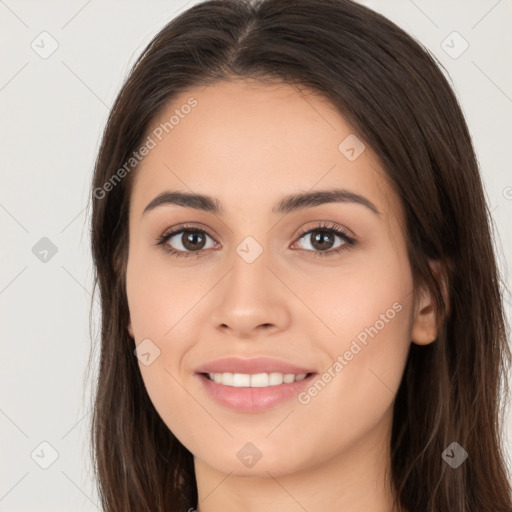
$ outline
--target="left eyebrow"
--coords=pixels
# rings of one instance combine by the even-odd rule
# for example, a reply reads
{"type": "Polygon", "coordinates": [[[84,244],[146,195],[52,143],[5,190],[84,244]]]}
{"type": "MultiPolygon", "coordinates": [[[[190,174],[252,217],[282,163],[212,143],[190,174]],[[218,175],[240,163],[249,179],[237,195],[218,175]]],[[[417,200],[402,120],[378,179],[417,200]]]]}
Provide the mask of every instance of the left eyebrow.
{"type": "MultiPolygon", "coordinates": [[[[377,215],[382,215],[373,203],[365,197],[350,191],[343,189],[328,190],[302,193],[290,195],[283,198],[273,207],[272,212],[277,213],[289,213],[293,211],[305,209],[330,203],[352,203],[359,204],[367,208],[377,215]]],[[[224,209],[218,199],[207,195],[173,191],[164,191],[153,199],[144,209],[143,215],[159,206],[171,204],[203,211],[219,215],[224,215],[224,209]]]]}
{"type": "Polygon", "coordinates": [[[350,191],[343,189],[334,189],[332,190],[319,191],[313,192],[301,193],[284,197],[273,209],[272,211],[276,213],[289,213],[293,211],[317,206],[330,203],[353,203],[363,205],[377,215],[381,215],[379,211],[373,203],[365,197],[350,191]]]}

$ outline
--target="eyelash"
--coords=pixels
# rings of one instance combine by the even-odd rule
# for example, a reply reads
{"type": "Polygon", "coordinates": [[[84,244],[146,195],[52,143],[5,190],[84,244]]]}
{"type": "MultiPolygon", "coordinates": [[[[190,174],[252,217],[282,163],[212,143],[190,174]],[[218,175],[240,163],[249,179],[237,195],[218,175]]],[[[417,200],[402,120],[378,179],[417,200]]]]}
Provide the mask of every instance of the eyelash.
{"type": "MultiPolygon", "coordinates": [[[[343,229],[331,224],[323,223],[315,227],[305,230],[301,230],[298,235],[297,240],[299,240],[306,235],[317,231],[333,233],[343,239],[345,243],[336,249],[324,251],[314,251],[303,249],[307,252],[312,252],[315,257],[325,257],[337,255],[346,250],[350,249],[356,245],[356,240],[348,235],[343,229]]],[[[166,243],[172,236],[187,231],[194,233],[198,233],[205,234],[212,238],[206,231],[190,225],[181,224],[169,231],[164,232],[161,236],[157,238],[156,245],[162,245],[165,252],[177,257],[199,257],[204,250],[192,251],[183,251],[174,249],[167,246],[166,243]]]]}

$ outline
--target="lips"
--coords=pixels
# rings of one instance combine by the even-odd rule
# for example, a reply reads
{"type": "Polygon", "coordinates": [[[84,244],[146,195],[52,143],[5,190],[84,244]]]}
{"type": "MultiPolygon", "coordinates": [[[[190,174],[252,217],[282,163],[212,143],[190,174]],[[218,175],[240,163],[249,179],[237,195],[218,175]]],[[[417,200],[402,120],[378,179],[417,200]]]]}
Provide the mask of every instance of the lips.
{"type": "Polygon", "coordinates": [[[261,412],[273,408],[290,400],[311,383],[312,377],[317,374],[313,369],[273,358],[263,357],[248,359],[230,357],[216,360],[196,368],[196,374],[206,394],[218,404],[224,407],[241,412],[261,412]]]}

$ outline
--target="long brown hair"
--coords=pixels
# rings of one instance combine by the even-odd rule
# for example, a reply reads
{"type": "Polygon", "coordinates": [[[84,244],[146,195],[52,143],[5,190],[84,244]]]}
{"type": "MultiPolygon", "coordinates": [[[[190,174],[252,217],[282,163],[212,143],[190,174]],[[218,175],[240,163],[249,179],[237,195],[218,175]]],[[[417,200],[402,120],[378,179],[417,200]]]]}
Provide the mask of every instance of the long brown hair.
{"type": "Polygon", "coordinates": [[[213,0],[196,4],[168,23],[153,39],[135,63],[111,110],[96,162],[92,187],[91,244],[102,310],[100,367],[95,392],[91,436],[94,467],[105,512],[184,511],[198,503],[192,454],[174,437],[157,413],[145,389],[134,352],[134,343],[127,331],[129,316],[124,278],[128,251],[128,211],[132,178],[137,169],[125,165],[143,142],[152,122],[174,97],[189,88],[241,77],[304,86],[327,97],[377,155],[405,209],[408,252],[416,290],[424,285],[435,295],[439,327],[437,340],[426,346],[412,345],[395,403],[391,444],[393,485],[397,504],[412,512],[509,512],[512,508],[503,444],[503,410],[508,387],[507,369],[511,361],[498,272],[492,238],[491,221],[468,128],[456,98],[434,57],[390,20],[350,0],[213,0]],[[442,453],[455,441],[469,454],[467,460],[455,469],[443,460],[442,453]],[[433,273],[428,260],[439,262],[450,300],[445,304],[440,277],[433,273]]]}

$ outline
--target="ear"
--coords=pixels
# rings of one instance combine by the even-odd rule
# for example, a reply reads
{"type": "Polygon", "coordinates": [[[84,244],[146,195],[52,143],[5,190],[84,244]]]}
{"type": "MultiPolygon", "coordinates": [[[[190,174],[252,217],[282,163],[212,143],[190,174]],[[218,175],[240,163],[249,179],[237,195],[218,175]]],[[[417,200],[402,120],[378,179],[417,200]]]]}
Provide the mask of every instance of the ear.
{"type": "MultiPolygon", "coordinates": [[[[436,316],[435,302],[433,294],[429,291],[422,289],[414,314],[411,336],[411,341],[419,345],[426,345],[436,341],[438,334],[438,330],[436,316]]],[[[441,264],[437,261],[432,261],[430,264],[432,271],[439,282],[447,309],[449,304],[446,282],[444,275],[441,270],[441,264]]]]}
{"type": "Polygon", "coordinates": [[[134,337],[134,335],[131,323],[131,321],[129,321],[128,324],[127,329],[129,333],[129,334],[133,339],[134,337]]]}
{"type": "Polygon", "coordinates": [[[411,335],[411,341],[419,345],[426,345],[434,342],[437,337],[437,330],[434,305],[432,296],[429,292],[422,290],[420,299],[419,299],[414,316],[411,335]]]}

